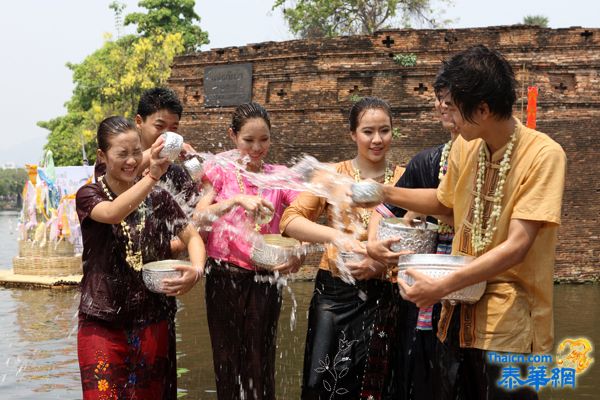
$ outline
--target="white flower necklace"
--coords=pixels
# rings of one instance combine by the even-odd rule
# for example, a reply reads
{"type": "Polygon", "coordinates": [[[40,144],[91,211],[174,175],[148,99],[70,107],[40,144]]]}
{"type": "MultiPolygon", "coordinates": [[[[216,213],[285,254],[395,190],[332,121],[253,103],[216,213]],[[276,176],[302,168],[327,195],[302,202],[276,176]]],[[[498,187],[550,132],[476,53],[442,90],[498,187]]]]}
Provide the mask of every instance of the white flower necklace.
{"type": "Polygon", "coordinates": [[[510,161],[512,152],[516,138],[517,125],[513,132],[500,164],[498,176],[492,202],[492,209],[484,230],[483,225],[484,203],[482,192],[487,167],[485,146],[485,142],[482,142],[479,152],[478,161],[478,169],[476,183],[476,190],[474,200],[474,211],[471,234],[472,248],[475,254],[479,254],[491,243],[494,234],[497,228],[496,225],[502,210],[501,204],[503,196],[503,191],[506,178],[511,167],[510,161]]]}
{"type": "MultiPolygon", "coordinates": [[[[139,250],[134,252],[134,248],[131,233],[131,228],[124,218],[120,223],[123,234],[127,240],[125,244],[126,256],[126,261],[128,265],[136,271],[140,271],[142,269],[143,261],[141,250],[141,231],[145,225],[145,204],[144,201],[136,211],[141,214],[140,221],[135,228],[140,232],[139,237],[140,243],[139,250]]],[[[105,180],[105,176],[101,176],[99,180],[105,193],[110,201],[113,201],[114,199],[107,186],[105,180]]]]}
{"type": "MultiPolygon", "coordinates": [[[[449,154],[451,150],[453,144],[453,140],[451,138],[444,146],[441,154],[439,166],[438,179],[441,181],[446,174],[448,169],[448,162],[449,154]]],[[[453,227],[445,223],[438,219],[438,233],[443,234],[449,234],[454,231],[453,227]]]]}
{"type": "Polygon", "coordinates": [[[452,138],[443,147],[439,165],[439,170],[438,177],[440,181],[445,175],[447,171],[448,165],[448,159],[449,155],[453,142],[452,138]]]}

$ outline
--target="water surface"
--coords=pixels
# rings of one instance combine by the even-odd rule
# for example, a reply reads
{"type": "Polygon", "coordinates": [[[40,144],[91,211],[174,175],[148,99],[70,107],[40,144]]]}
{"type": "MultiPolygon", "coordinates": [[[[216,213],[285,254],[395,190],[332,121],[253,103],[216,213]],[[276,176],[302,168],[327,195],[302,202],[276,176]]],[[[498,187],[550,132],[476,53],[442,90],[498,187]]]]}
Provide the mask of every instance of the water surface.
{"type": "MultiPolygon", "coordinates": [[[[76,352],[76,314],[79,297],[77,290],[0,288],[0,389],[0,399],[81,399],[81,391],[76,352]]],[[[216,399],[212,359],[204,302],[204,287],[202,283],[180,299],[180,310],[177,315],[178,349],[178,367],[183,369],[178,383],[181,391],[188,399],[216,399]]],[[[277,399],[299,399],[308,306],[313,288],[313,282],[293,282],[291,286],[297,300],[296,328],[290,330],[291,297],[285,290],[279,327],[276,371],[277,399]]],[[[589,337],[594,344],[600,345],[600,316],[596,309],[600,303],[600,285],[555,285],[555,307],[556,343],[565,338],[589,337]]],[[[540,398],[546,400],[581,400],[599,398],[593,383],[600,381],[600,369],[594,364],[585,375],[578,378],[576,390],[542,390],[540,398]]],[[[8,267],[17,251],[16,230],[18,213],[0,211],[0,267],[8,267]]],[[[593,356],[597,358],[598,351],[594,351],[593,356]]]]}

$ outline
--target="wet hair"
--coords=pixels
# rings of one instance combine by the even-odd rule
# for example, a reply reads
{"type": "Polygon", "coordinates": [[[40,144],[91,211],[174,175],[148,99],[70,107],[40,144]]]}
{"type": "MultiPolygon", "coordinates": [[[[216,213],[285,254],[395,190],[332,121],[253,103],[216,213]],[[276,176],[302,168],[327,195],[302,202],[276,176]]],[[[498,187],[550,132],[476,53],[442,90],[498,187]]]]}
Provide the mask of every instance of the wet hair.
{"type": "Polygon", "coordinates": [[[388,116],[390,120],[390,126],[392,123],[392,116],[391,109],[388,103],[380,98],[374,97],[364,97],[355,103],[354,103],[350,110],[349,117],[349,124],[351,132],[355,132],[358,127],[361,118],[364,112],[369,109],[379,109],[385,112],[388,116]]]}
{"type": "Polygon", "coordinates": [[[449,88],[449,84],[447,80],[443,75],[444,70],[443,67],[439,70],[433,85],[435,95],[438,99],[439,101],[441,93],[443,90],[447,90],[449,88]]]}
{"type": "Polygon", "coordinates": [[[121,116],[112,116],[103,120],[100,124],[97,131],[97,142],[98,148],[104,152],[108,151],[110,147],[109,139],[117,135],[131,131],[137,132],[135,125],[133,122],[121,116]]]}
{"type": "Polygon", "coordinates": [[[500,119],[509,119],[512,114],[512,108],[516,100],[516,81],[513,70],[507,60],[498,52],[481,45],[477,45],[457,54],[444,64],[441,71],[438,75],[436,82],[447,87],[454,102],[465,120],[473,123],[473,115],[479,105],[483,102],[487,104],[491,113],[500,119]]]}
{"type": "Polygon", "coordinates": [[[265,108],[259,104],[254,102],[250,102],[239,105],[234,112],[231,123],[230,127],[236,135],[239,132],[247,121],[254,118],[260,118],[266,123],[269,130],[271,129],[271,124],[269,115],[265,108]]]}
{"type": "Polygon", "coordinates": [[[138,105],[137,113],[144,120],[149,116],[161,110],[166,110],[173,114],[177,114],[179,118],[181,118],[183,107],[179,99],[174,91],[170,89],[162,87],[155,87],[144,92],[140,98],[138,105]]]}

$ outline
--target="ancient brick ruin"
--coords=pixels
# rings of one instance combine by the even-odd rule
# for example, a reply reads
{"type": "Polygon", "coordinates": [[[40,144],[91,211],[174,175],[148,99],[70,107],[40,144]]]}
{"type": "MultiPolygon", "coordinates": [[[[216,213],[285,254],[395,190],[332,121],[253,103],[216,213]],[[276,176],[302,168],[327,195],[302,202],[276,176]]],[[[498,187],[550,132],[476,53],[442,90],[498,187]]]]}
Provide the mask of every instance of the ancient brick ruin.
{"type": "Polygon", "coordinates": [[[556,276],[561,279],[590,280],[600,277],[600,228],[598,223],[600,184],[599,150],[600,110],[600,29],[571,28],[551,29],[528,26],[504,26],[484,28],[447,30],[388,30],[369,36],[340,37],[335,39],[270,42],[207,51],[177,58],[169,83],[184,101],[181,133],[199,149],[215,152],[231,147],[225,133],[233,107],[209,108],[204,106],[203,74],[206,66],[252,63],[252,100],[264,104],[271,114],[273,126],[273,143],[269,160],[286,164],[298,154],[309,153],[324,161],[335,161],[350,158],[356,153],[347,128],[347,113],[352,102],[357,96],[374,95],[390,101],[399,135],[394,141],[392,158],[403,164],[420,150],[446,141],[448,137],[434,117],[432,83],[442,60],[469,46],[481,43],[501,51],[512,63],[522,88],[514,114],[524,118],[527,85],[537,85],[540,92],[538,102],[538,129],[550,135],[562,145],[567,154],[569,163],[557,259],[556,276]],[[415,55],[417,64],[405,67],[393,59],[415,55]]]}

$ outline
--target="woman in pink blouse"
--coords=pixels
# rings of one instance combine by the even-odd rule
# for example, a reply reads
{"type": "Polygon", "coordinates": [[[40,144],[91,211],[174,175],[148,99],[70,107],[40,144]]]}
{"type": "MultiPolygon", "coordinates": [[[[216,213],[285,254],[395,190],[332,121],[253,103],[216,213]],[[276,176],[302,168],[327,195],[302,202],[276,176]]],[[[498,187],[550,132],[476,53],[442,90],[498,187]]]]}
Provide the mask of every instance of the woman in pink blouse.
{"type": "MultiPolygon", "coordinates": [[[[206,298],[207,314],[212,346],[218,399],[275,399],[274,373],[277,323],[281,305],[281,294],[276,286],[257,278],[257,275],[269,275],[268,271],[258,269],[250,259],[252,237],[257,234],[279,233],[279,224],[283,211],[298,194],[292,190],[272,189],[260,190],[243,175],[245,171],[256,173],[270,174],[284,167],[263,163],[271,144],[270,131],[270,121],[267,111],[257,103],[247,103],[239,106],[234,113],[228,134],[236,147],[234,151],[221,154],[219,158],[230,162],[206,162],[203,180],[203,196],[195,208],[201,215],[211,215],[218,218],[211,226],[207,239],[208,269],[206,280],[206,298]],[[265,213],[274,215],[269,222],[261,225],[257,218],[265,213]]],[[[300,260],[294,259],[278,267],[279,272],[288,272],[299,268],[300,260]]]]}

